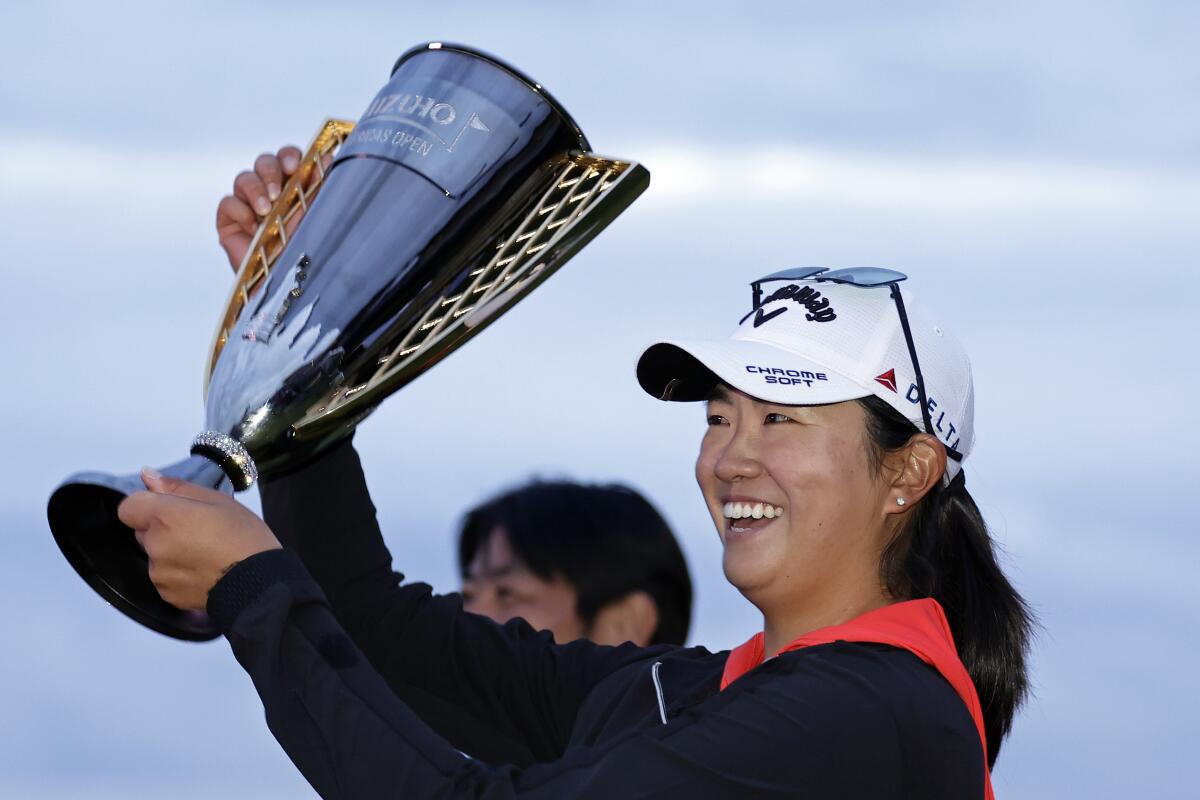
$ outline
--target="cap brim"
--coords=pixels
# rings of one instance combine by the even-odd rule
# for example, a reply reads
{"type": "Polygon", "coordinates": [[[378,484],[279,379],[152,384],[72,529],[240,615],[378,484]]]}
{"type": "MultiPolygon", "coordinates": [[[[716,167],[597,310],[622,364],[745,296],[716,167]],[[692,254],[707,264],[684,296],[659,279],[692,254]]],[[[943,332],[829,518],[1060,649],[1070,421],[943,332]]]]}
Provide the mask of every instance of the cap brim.
{"type": "Polygon", "coordinates": [[[637,376],[642,389],[658,399],[687,402],[707,399],[718,382],[722,382],[753,397],[767,402],[791,405],[817,405],[856,399],[871,395],[874,391],[811,360],[774,346],[754,341],[728,339],[715,341],[667,341],[654,344],[645,350],[637,364],[637,376]]]}

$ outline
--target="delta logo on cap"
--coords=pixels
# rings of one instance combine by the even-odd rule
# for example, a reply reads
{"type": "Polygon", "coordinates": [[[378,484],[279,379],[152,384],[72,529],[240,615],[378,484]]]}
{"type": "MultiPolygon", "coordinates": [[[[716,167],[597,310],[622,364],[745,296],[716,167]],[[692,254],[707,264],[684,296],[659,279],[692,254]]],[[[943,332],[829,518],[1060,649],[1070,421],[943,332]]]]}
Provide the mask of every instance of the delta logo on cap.
{"type": "Polygon", "coordinates": [[[894,368],[875,377],[874,380],[882,385],[894,393],[898,393],[895,372],[894,368]]]}

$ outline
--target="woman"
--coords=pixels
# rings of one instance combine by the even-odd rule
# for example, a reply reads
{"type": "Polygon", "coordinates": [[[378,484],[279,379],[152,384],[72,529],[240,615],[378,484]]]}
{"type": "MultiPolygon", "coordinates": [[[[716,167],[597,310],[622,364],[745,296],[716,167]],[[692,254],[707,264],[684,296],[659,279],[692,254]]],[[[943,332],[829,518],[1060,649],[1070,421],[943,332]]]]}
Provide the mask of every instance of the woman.
{"type": "Polygon", "coordinates": [[[895,272],[811,270],[769,277],[753,284],[753,306],[729,341],[658,343],[643,354],[637,374],[644,389],[662,399],[706,401],[708,422],[695,471],[722,542],[726,577],[763,613],[763,630],[731,653],[668,647],[557,645],[518,620],[503,626],[462,611],[458,596],[435,597],[425,585],[400,583],[379,533],[357,459],[349,444],[264,491],[264,511],[290,549],[283,551],[272,529],[226,496],[145,473],[148,491],[128,498],[119,511],[148,551],[152,579],[165,599],[182,608],[204,608],[223,629],[261,696],[272,731],[310,782],[325,797],[608,797],[612,796],[914,798],[991,797],[988,772],[1023,694],[1030,615],[997,566],[990,537],[966,488],[961,464],[972,448],[972,387],[967,357],[936,323],[904,302],[895,272]],[[338,498],[321,495],[332,474],[356,476],[338,498]]]}

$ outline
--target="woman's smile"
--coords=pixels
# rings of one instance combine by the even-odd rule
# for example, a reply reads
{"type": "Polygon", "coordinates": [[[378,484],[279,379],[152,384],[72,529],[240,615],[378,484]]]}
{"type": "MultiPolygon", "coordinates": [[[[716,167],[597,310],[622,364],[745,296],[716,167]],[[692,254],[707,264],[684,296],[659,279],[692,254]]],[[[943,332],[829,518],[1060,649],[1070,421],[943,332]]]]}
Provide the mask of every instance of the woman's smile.
{"type": "Polygon", "coordinates": [[[784,516],[785,508],[781,505],[752,497],[732,496],[725,499],[723,503],[723,511],[725,519],[724,536],[726,543],[735,538],[763,529],[784,516]]]}

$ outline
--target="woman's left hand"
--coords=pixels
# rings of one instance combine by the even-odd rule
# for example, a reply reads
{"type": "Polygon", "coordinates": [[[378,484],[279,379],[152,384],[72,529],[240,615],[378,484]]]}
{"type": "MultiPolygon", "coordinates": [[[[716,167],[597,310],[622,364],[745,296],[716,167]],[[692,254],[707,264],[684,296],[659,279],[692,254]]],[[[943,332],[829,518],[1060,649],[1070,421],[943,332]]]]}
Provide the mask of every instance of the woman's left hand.
{"type": "Polygon", "coordinates": [[[260,552],[282,547],[264,522],[227,494],[159,474],[147,469],[141,473],[148,490],[128,496],[117,509],[120,520],[134,530],[136,538],[149,559],[149,577],[163,599],[179,609],[205,610],[209,592],[219,579],[240,561],[260,552]]]}

